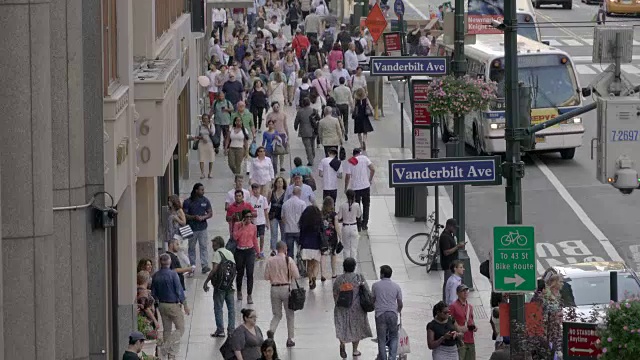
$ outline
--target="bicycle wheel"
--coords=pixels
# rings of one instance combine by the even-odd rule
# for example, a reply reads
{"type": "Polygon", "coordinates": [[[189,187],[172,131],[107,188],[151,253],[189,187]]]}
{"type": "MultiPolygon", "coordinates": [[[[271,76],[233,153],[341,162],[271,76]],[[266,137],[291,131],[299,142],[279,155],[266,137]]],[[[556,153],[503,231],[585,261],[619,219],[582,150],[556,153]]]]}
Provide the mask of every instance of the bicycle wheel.
{"type": "Polygon", "coordinates": [[[432,235],[430,244],[428,245],[427,252],[427,273],[429,273],[436,256],[437,256],[436,252],[437,246],[436,247],[437,240],[439,237],[435,235],[432,235]]]}
{"type": "Polygon", "coordinates": [[[427,248],[431,239],[428,233],[418,233],[411,236],[407,241],[405,245],[405,253],[408,259],[413,263],[420,266],[427,266],[428,252],[427,248]]]}

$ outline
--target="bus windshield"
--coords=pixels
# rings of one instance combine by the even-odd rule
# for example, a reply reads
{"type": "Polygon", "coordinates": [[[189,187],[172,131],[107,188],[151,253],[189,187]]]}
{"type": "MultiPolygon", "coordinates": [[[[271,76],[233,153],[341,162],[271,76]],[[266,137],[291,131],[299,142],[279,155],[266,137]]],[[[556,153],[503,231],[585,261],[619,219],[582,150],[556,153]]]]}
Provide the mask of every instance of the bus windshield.
{"type": "Polygon", "coordinates": [[[518,22],[517,31],[518,35],[520,35],[535,41],[540,41],[536,29],[536,25],[534,21],[532,16],[527,14],[520,13],[516,16],[518,16],[518,22]]]}
{"type": "MultiPolygon", "coordinates": [[[[519,56],[519,80],[531,88],[532,103],[531,105],[532,109],[547,108],[554,108],[572,106],[576,106],[580,104],[580,96],[576,79],[573,71],[570,62],[561,63],[563,55],[545,55],[523,56],[519,56]]],[[[497,94],[498,98],[505,98],[505,83],[504,60],[499,58],[501,66],[498,68],[493,66],[490,72],[490,79],[498,83],[497,89],[497,94]]]]}

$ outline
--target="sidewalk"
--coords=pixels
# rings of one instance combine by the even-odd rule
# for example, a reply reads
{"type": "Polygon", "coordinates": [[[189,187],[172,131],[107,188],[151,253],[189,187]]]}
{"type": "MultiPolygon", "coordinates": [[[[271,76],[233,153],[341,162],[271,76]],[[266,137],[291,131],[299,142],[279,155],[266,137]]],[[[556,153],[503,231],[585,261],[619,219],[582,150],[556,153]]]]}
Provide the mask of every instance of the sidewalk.
{"type": "MultiPolygon", "coordinates": [[[[376,132],[370,134],[367,144],[368,155],[376,166],[376,172],[372,192],[371,213],[368,234],[363,232],[360,238],[358,271],[362,272],[371,285],[376,280],[379,266],[386,264],[391,265],[394,271],[392,278],[402,286],[404,299],[403,326],[410,337],[412,352],[409,359],[432,359],[426,343],[426,324],[432,320],[432,308],[441,298],[443,275],[441,271],[427,274],[424,267],[413,265],[404,257],[404,244],[409,235],[425,231],[425,225],[412,220],[395,218],[393,190],[388,188],[387,160],[392,159],[410,158],[410,150],[398,148],[399,110],[390,85],[385,85],[385,117],[373,123],[376,132]]],[[[312,291],[307,291],[307,300],[304,310],[296,312],[296,347],[288,349],[284,346],[286,339],[286,321],[282,319],[275,337],[281,360],[314,360],[339,359],[338,348],[333,321],[332,283],[330,279],[312,291]]],[[[212,292],[204,293],[202,287],[205,277],[198,269],[195,276],[187,279],[188,299],[193,313],[185,319],[186,329],[182,341],[180,360],[221,359],[219,348],[225,339],[209,337],[215,328],[214,323],[212,292]]],[[[224,156],[218,154],[214,167],[214,179],[200,179],[196,152],[191,151],[191,179],[180,182],[181,197],[186,198],[196,182],[204,183],[206,194],[214,209],[214,216],[209,222],[209,238],[219,235],[226,237],[228,228],[224,219],[224,198],[233,185],[233,178],[224,156]]],[[[477,359],[488,359],[493,348],[488,320],[490,283],[478,272],[478,260],[472,248],[468,247],[473,275],[475,291],[470,294],[470,300],[475,308],[474,314],[479,330],[476,335],[477,359]]],[[[237,314],[242,307],[256,308],[259,325],[265,334],[271,320],[270,289],[269,283],[263,279],[264,261],[256,263],[254,292],[253,297],[255,304],[249,306],[244,302],[236,302],[237,314]]],[[[366,338],[360,345],[361,359],[374,359],[377,352],[376,344],[366,338]]],[[[291,144],[292,157],[300,156],[306,164],[304,149],[300,139],[294,137],[291,144]]],[[[448,196],[441,194],[440,219],[446,219],[452,212],[448,196]]],[[[357,144],[357,136],[350,134],[350,140],[346,147],[348,155],[357,144]]],[[[288,107],[290,133],[294,134],[292,127],[294,111],[288,107]]],[[[315,167],[319,162],[323,154],[322,148],[316,150],[315,167]]],[[[370,325],[375,336],[375,319],[370,313],[370,325]]],[[[428,211],[433,211],[433,197],[428,197],[428,211]]],[[[269,234],[265,240],[265,253],[268,253],[269,234]]],[[[317,181],[318,185],[317,197],[321,196],[321,181],[317,181]]],[[[338,194],[338,204],[345,200],[344,195],[338,194]]],[[[242,323],[239,315],[236,319],[236,325],[242,323]]],[[[299,284],[308,287],[304,278],[299,284]]],[[[337,270],[341,273],[341,259],[337,270]]],[[[406,138],[410,145],[410,132],[406,138]]],[[[288,158],[285,167],[289,171],[288,158]]],[[[324,265],[328,270],[328,260],[324,265]]]]}

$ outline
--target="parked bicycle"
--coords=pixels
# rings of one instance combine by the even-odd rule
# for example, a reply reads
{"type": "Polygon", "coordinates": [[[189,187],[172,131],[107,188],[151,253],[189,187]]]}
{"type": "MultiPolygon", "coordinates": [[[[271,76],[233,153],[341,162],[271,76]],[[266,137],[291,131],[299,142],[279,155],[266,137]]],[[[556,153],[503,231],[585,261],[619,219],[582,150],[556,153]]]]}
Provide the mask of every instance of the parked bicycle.
{"type": "Polygon", "coordinates": [[[429,272],[437,254],[436,255],[437,245],[441,230],[445,226],[435,223],[435,211],[428,216],[427,223],[431,225],[429,233],[418,233],[411,236],[407,241],[405,245],[405,251],[406,255],[411,262],[417,265],[427,267],[427,272],[429,272]]]}

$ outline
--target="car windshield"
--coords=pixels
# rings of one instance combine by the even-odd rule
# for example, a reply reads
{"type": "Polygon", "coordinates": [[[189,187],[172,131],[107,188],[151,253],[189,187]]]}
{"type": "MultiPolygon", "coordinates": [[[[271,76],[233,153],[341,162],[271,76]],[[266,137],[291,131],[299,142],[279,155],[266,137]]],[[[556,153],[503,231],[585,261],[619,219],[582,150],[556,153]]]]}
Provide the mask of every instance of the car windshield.
{"type": "MultiPolygon", "coordinates": [[[[609,287],[609,276],[596,276],[590,277],[571,278],[565,277],[564,281],[564,285],[560,292],[565,306],[588,306],[596,304],[608,304],[610,300],[609,287]]],[[[640,286],[635,278],[629,274],[618,274],[618,300],[624,300],[636,296],[640,296],[640,286]]]]}
{"type": "MultiPolygon", "coordinates": [[[[564,64],[560,63],[559,55],[537,55],[535,56],[519,56],[519,80],[531,88],[531,94],[532,100],[531,107],[532,109],[565,107],[570,106],[577,106],[580,102],[580,95],[577,90],[578,86],[570,62],[564,64]]],[[[504,98],[504,93],[505,75],[504,68],[493,68],[490,73],[490,79],[498,83],[497,90],[497,94],[498,98],[504,98]]],[[[500,63],[504,64],[503,59],[500,63]]]]}
{"type": "Polygon", "coordinates": [[[518,14],[518,22],[519,26],[517,26],[517,31],[518,35],[520,35],[535,41],[539,41],[535,23],[530,20],[529,22],[526,22],[525,18],[532,19],[531,15],[525,14],[518,14]]]}

